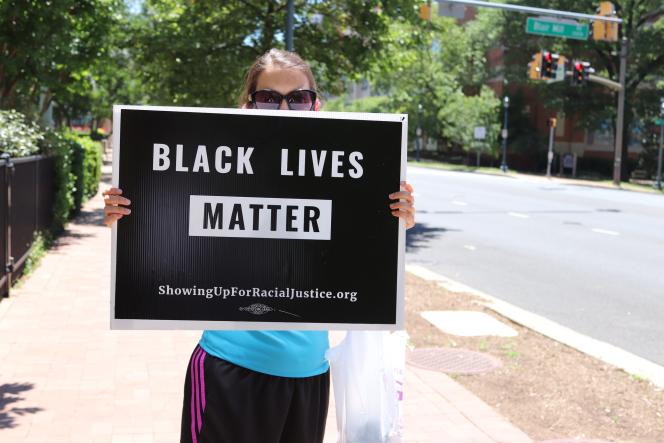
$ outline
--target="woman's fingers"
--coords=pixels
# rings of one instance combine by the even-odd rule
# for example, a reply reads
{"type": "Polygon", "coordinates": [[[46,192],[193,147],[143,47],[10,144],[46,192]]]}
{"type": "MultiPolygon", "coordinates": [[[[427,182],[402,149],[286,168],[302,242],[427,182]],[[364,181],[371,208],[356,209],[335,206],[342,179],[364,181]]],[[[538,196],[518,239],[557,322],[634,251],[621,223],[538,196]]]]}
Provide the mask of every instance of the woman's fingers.
{"type": "Polygon", "coordinates": [[[411,203],[407,202],[397,202],[395,203],[390,204],[390,208],[393,210],[401,210],[415,214],[415,208],[411,203]]]}
{"type": "Polygon", "coordinates": [[[408,201],[412,203],[414,203],[414,198],[412,195],[409,191],[400,191],[393,193],[389,194],[389,198],[393,200],[397,200],[400,199],[408,201]]]}
{"type": "Polygon", "coordinates": [[[105,197],[104,202],[105,202],[104,211],[105,215],[104,222],[109,228],[122,217],[131,213],[130,209],[119,205],[131,205],[131,200],[121,196],[122,192],[122,189],[112,187],[102,193],[105,197]]]}
{"type": "Polygon", "coordinates": [[[109,188],[109,189],[103,192],[102,195],[118,195],[122,194],[122,190],[119,188],[109,188]]]}
{"type": "Polygon", "coordinates": [[[408,229],[414,226],[415,222],[414,214],[415,213],[406,211],[400,210],[393,210],[392,215],[396,217],[401,218],[404,220],[406,229],[408,229]]]}
{"type": "Polygon", "coordinates": [[[131,203],[132,202],[128,199],[124,197],[118,196],[120,195],[109,194],[109,195],[105,200],[105,204],[108,205],[130,205],[131,203]]]}
{"type": "Polygon", "coordinates": [[[123,214],[113,213],[106,215],[104,219],[104,223],[108,226],[111,227],[113,223],[123,217],[123,214]]]}
{"type": "Polygon", "coordinates": [[[389,194],[389,198],[392,200],[398,200],[389,204],[393,216],[403,219],[407,230],[415,225],[415,212],[413,192],[413,187],[407,181],[400,181],[400,191],[389,194]]]}
{"type": "Polygon", "coordinates": [[[117,206],[107,205],[104,207],[104,211],[106,215],[115,214],[127,215],[131,213],[131,209],[120,206],[117,206]]]}

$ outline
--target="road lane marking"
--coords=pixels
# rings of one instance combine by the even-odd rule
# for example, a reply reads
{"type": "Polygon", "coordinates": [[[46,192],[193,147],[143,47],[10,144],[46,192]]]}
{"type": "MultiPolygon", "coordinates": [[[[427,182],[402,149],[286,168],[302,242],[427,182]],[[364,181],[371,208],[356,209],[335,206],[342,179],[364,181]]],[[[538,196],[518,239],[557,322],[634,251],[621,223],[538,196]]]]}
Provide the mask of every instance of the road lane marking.
{"type": "Polygon", "coordinates": [[[508,215],[519,218],[529,218],[531,217],[525,214],[514,212],[508,212],[508,215]]]}
{"type": "Polygon", "coordinates": [[[592,231],[595,232],[603,234],[616,236],[620,235],[620,233],[615,231],[608,230],[597,228],[593,228],[592,231]]]}
{"type": "Polygon", "coordinates": [[[465,248],[469,250],[473,251],[477,249],[475,246],[471,245],[464,245],[464,249],[465,248]]]}
{"type": "Polygon", "coordinates": [[[463,206],[467,206],[468,204],[468,203],[460,201],[454,200],[451,202],[456,205],[463,206]]]}

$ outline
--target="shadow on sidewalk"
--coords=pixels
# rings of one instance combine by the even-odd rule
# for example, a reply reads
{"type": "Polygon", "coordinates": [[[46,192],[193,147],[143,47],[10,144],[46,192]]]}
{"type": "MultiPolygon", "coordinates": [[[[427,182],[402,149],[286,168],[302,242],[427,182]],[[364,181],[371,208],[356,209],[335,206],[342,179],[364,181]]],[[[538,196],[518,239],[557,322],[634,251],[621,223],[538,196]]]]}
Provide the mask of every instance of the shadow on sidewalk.
{"type": "Polygon", "coordinates": [[[80,224],[92,225],[105,226],[103,222],[104,220],[104,211],[102,207],[100,207],[93,210],[82,210],[73,220],[75,223],[80,224]]]}
{"type": "Polygon", "coordinates": [[[457,229],[450,229],[435,227],[430,227],[426,224],[422,223],[417,223],[412,228],[406,231],[406,251],[411,252],[419,248],[426,247],[428,242],[447,232],[461,232],[457,229]]]}
{"type": "Polygon", "coordinates": [[[13,416],[21,416],[27,414],[33,414],[41,411],[44,409],[37,407],[28,407],[16,408],[16,407],[6,410],[7,405],[23,400],[24,399],[18,395],[22,392],[30,390],[34,388],[33,383],[7,383],[0,385],[0,429],[12,428],[15,427],[15,420],[13,416]]]}

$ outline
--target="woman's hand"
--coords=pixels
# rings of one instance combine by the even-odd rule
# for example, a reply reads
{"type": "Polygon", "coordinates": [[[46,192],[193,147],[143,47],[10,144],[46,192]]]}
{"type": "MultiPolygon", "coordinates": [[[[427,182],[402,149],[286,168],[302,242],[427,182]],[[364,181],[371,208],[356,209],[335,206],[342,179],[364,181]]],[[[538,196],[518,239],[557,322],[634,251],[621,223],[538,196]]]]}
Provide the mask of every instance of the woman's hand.
{"type": "Polygon", "coordinates": [[[413,192],[413,186],[403,180],[401,183],[401,191],[389,194],[389,198],[392,200],[399,200],[390,204],[390,208],[393,216],[398,217],[403,219],[407,230],[415,225],[415,212],[413,192]]]}
{"type": "Polygon", "coordinates": [[[130,200],[121,196],[122,190],[118,188],[110,188],[102,193],[105,197],[105,204],[104,211],[105,215],[104,222],[107,226],[111,227],[114,223],[125,215],[132,213],[130,209],[121,205],[127,206],[131,204],[130,200]]]}

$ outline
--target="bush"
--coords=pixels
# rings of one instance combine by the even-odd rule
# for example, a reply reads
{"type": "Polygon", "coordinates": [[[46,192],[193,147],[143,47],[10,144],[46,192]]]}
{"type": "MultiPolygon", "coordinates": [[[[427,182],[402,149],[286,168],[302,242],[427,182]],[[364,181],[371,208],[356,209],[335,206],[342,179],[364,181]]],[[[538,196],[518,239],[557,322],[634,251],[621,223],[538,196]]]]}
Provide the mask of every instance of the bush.
{"type": "Polygon", "coordinates": [[[61,231],[70,217],[78,212],[85,201],[95,195],[98,189],[101,174],[102,156],[100,144],[83,135],[77,134],[71,131],[58,132],[50,130],[45,137],[42,150],[44,154],[56,156],[56,194],[54,208],[54,221],[53,230],[57,232],[61,231]]]}
{"type": "Polygon", "coordinates": [[[14,110],[0,110],[0,152],[9,154],[12,157],[23,157],[32,155],[38,153],[39,149],[39,142],[43,140],[44,135],[37,125],[28,121],[24,115],[14,110]]]}
{"type": "Polygon", "coordinates": [[[79,145],[65,138],[62,133],[52,131],[47,132],[43,143],[42,152],[47,155],[51,155],[55,157],[55,192],[53,220],[53,224],[52,229],[54,233],[58,233],[63,229],[74,210],[75,206],[76,176],[73,172],[72,164],[75,147],[79,145]]]}
{"type": "Polygon", "coordinates": [[[97,193],[101,175],[102,157],[101,146],[99,142],[92,140],[89,136],[76,133],[72,131],[68,131],[63,134],[67,140],[74,142],[77,146],[73,146],[73,154],[72,169],[77,178],[76,183],[76,190],[74,196],[74,203],[76,210],[80,209],[83,202],[92,197],[97,193]]]}

